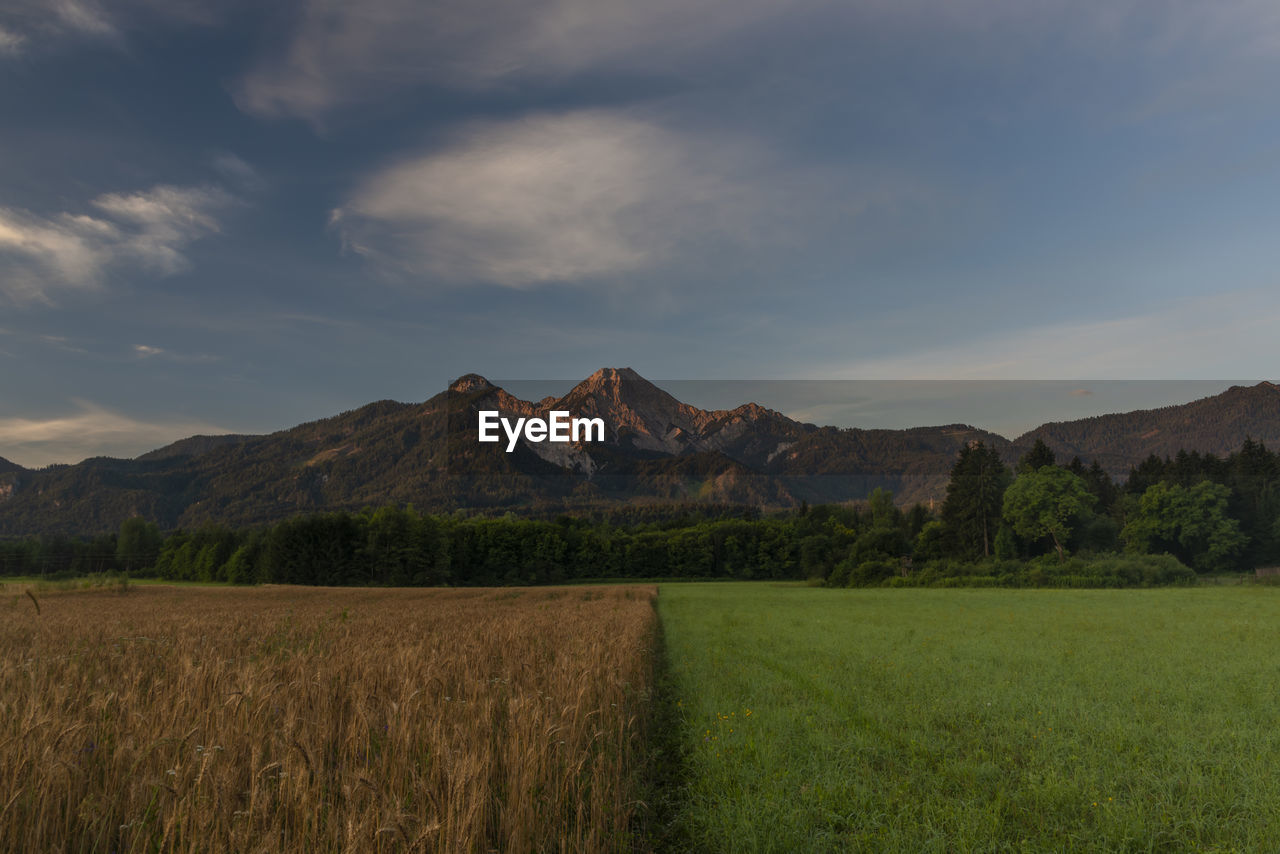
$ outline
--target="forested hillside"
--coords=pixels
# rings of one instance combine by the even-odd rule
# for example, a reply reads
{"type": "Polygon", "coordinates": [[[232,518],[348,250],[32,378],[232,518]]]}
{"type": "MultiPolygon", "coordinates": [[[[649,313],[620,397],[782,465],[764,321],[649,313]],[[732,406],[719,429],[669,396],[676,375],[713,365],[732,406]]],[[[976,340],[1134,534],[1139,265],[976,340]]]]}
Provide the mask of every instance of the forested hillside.
{"type": "Polygon", "coordinates": [[[214,523],[237,527],[266,524],[300,513],[358,511],[368,506],[410,505],[435,513],[509,511],[528,516],[657,502],[751,505],[766,510],[867,499],[877,489],[889,490],[899,504],[941,505],[957,453],[978,441],[1009,465],[1040,440],[1063,460],[1078,457],[1086,467],[1095,463],[1116,480],[1150,456],[1172,456],[1179,451],[1224,455],[1248,439],[1280,443],[1280,389],[1267,382],[1182,406],[1045,425],[1012,443],[995,434],[962,424],[896,430],[814,427],[750,402],[730,410],[704,410],[682,403],[628,369],[602,369],[558,399],[524,402],[476,375],[463,376],[447,390],[418,405],[383,400],[340,415],[262,436],[193,436],[130,460],[99,458],[32,471],[0,459],[0,537],[48,533],[83,535],[116,531],[124,520],[140,515],[166,530],[214,523]],[[557,445],[520,440],[511,454],[499,445],[476,442],[478,411],[491,408],[511,417],[536,415],[554,408],[601,417],[610,426],[604,443],[557,445]]]}
{"type": "Polygon", "coordinates": [[[1280,387],[1269,381],[1252,386],[1233,386],[1223,393],[1182,405],[1105,415],[1073,421],[1045,424],[1019,437],[1013,444],[1024,450],[1040,440],[1062,458],[1078,456],[1087,462],[1096,460],[1106,469],[1117,476],[1151,455],[1171,457],[1183,449],[1222,456],[1237,450],[1247,438],[1280,448],[1280,387]]]}

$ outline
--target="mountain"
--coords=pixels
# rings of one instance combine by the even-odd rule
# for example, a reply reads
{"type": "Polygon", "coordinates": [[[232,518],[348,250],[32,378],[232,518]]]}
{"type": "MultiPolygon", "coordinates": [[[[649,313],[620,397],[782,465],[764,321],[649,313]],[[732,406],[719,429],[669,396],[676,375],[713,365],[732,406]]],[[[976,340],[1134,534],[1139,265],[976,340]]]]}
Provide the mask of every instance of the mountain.
{"type": "Polygon", "coordinates": [[[562,396],[526,402],[478,375],[467,374],[424,403],[376,402],[335,416],[266,435],[194,436],[129,460],[98,458],[31,471],[0,459],[0,535],[95,532],[116,529],[124,519],[141,514],[167,528],[196,526],[208,522],[250,526],[295,514],[395,503],[436,511],[466,510],[557,512],[625,502],[701,501],[778,507],[865,498],[876,487],[889,488],[900,502],[940,500],[959,449],[980,440],[1012,462],[1039,437],[1064,461],[1076,455],[1120,475],[1151,453],[1172,454],[1182,448],[1225,454],[1238,448],[1246,436],[1280,445],[1280,388],[1268,382],[1180,406],[1043,425],[1015,441],[963,424],[895,430],[816,427],[751,402],[729,410],[705,410],[680,401],[630,369],[603,368],[562,396]],[[519,441],[511,454],[502,443],[477,442],[480,410],[496,410],[507,418],[545,417],[553,409],[605,421],[605,442],[558,443],[519,441]]]}
{"type": "Polygon", "coordinates": [[[1274,448],[1280,446],[1280,387],[1269,381],[1252,386],[1233,386],[1219,394],[1181,405],[1098,416],[1074,421],[1047,423],[1015,439],[1014,446],[1025,451],[1038,439],[1045,441],[1062,463],[1077,455],[1087,464],[1096,459],[1102,467],[1114,476],[1124,476],[1130,468],[1150,456],[1171,457],[1183,449],[1224,456],[1239,449],[1247,437],[1274,448]]]}
{"type": "Polygon", "coordinates": [[[232,444],[241,443],[255,437],[245,435],[228,434],[211,436],[201,435],[189,437],[175,442],[137,457],[138,461],[153,461],[186,456],[199,456],[216,448],[232,444]]]}
{"type": "Polygon", "coordinates": [[[8,493],[0,493],[0,536],[44,532],[77,533],[112,530],[128,517],[141,514],[169,528],[210,522],[250,526],[298,513],[407,502],[424,509],[527,509],[586,506],[605,501],[692,500],[786,506],[798,501],[775,481],[744,462],[766,455],[791,437],[816,429],[757,406],[710,412],[681,404],[630,370],[597,372],[560,399],[526,402],[474,374],[462,377],[421,405],[384,401],[265,436],[190,437],[132,460],[100,458],[11,475],[8,493]],[[554,409],[606,414],[615,429],[606,443],[587,447],[521,441],[510,455],[499,445],[476,442],[478,411],[493,408],[508,416],[541,416],[554,409]],[[749,430],[744,421],[759,421],[759,431],[749,430]]]}
{"type": "Polygon", "coordinates": [[[579,416],[601,418],[612,433],[611,440],[620,448],[632,451],[676,455],[704,452],[717,452],[751,467],[760,467],[785,443],[792,442],[817,429],[812,425],[796,422],[779,413],[750,402],[731,410],[703,410],[679,401],[629,368],[617,369],[605,368],[590,376],[551,406],[544,400],[542,406],[570,411],[579,416]]]}
{"type": "Polygon", "coordinates": [[[23,467],[8,460],[0,457],[0,504],[12,496],[16,489],[19,474],[26,471],[23,467]]]}
{"type": "Polygon", "coordinates": [[[1001,436],[963,424],[900,430],[823,427],[792,445],[766,464],[765,471],[780,478],[789,489],[812,503],[838,501],[868,496],[876,487],[888,488],[903,503],[941,501],[951,469],[961,448],[973,442],[980,441],[997,450],[1006,459],[1017,456],[1008,440],[1001,436]]]}

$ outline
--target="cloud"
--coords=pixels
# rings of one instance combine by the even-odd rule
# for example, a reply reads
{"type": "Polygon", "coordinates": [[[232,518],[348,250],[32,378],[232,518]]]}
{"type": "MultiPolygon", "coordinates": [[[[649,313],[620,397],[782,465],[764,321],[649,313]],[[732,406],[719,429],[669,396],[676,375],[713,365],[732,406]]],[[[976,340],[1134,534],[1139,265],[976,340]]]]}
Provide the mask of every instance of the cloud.
{"type": "Polygon", "coordinates": [[[19,34],[0,26],[0,55],[8,54],[13,55],[19,54],[22,50],[25,38],[19,34]]]}
{"type": "Polygon", "coordinates": [[[126,32],[155,25],[172,26],[198,25],[211,26],[226,16],[242,0],[220,0],[216,3],[199,0],[6,0],[0,11],[0,55],[25,52],[34,46],[83,41],[123,45],[126,32]]]}
{"type": "Polygon", "coordinates": [[[101,5],[91,0],[54,0],[45,6],[53,12],[55,18],[67,29],[78,32],[93,35],[114,35],[116,30],[101,5]]]}
{"type": "Polygon", "coordinates": [[[348,247],[392,269],[454,282],[487,281],[515,288],[616,276],[660,265],[682,254],[716,256],[716,249],[742,254],[751,246],[778,246],[801,240],[818,219],[843,223],[873,205],[894,203],[911,192],[880,175],[856,177],[786,164],[754,142],[725,135],[673,130],[656,121],[617,111],[587,110],[471,126],[449,146],[390,165],[364,180],[332,219],[348,247]]]}
{"type": "Polygon", "coordinates": [[[330,109],[362,102],[370,95],[426,83],[467,88],[487,87],[511,78],[553,79],[588,69],[641,67],[662,70],[679,58],[694,55],[727,34],[817,0],[587,0],[368,0],[357,5],[340,0],[304,0],[298,25],[285,49],[267,59],[240,82],[237,100],[242,109],[261,115],[287,115],[318,118],[330,109]]]}
{"type": "Polygon", "coordinates": [[[984,379],[1069,380],[1091,379],[1238,380],[1257,379],[1239,376],[1240,364],[1267,366],[1280,363],[1280,346],[1272,332],[1280,323],[1280,293],[1249,289],[1192,299],[1174,300],[1146,314],[1089,322],[1053,324],[993,335],[948,346],[832,366],[818,375],[884,379],[969,380],[984,379]]]}
{"type": "Polygon", "coordinates": [[[63,212],[47,218],[24,210],[0,207],[0,293],[17,302],[49,300],[49,292],[57,288],[95,288],[110,269],[143,270],[166,276],[184,270],[189,265],[182,251],[189,243],[219,231],[219,224],[212,214],[233,202],[232,196],[217,187],[180,187],[160,185],[141,192],[103,194],[89,203],[95,214],[63,212]]]}
{"type": "Polygon", "coordinates": [[[241,158],[231,152],[224,152],[216,155],[212,161],[213,168],[231,185],[246,193],[261,190],[265,183],[258,171],[241,158]]]}
{"type": "Polygon", "coordinates": [[[133,346],[133,355],[140,360],[145,360],[158,358],[169,362],[204,364],[219,361],[220,357],[209,354],[195,354],[181,353],[152,345],[139,344],[133,346]]]}
{"type": "MultiPolygon", "coordinates": [[[[1176,60],[1158,77],[1180,77],[1202,65],[1175,61],[1192,55],[1225,65],[1248,64],[1252,58],[1280,56],[1280,12],[1273,0],[1125,0],[1085,5],[1069,0],[862,0],[835,4],[822,0],[366,0],[358,4],[336,0],[301,0],[295,26],[281,44],[238,82],[235,100],[244,111],[267,116],[293,116],[319,121],[332,111],[371,102],[423,85],[470,90],[502,88],[525,83],[556,84],[577,76],[614,72],[685,77],[720,67],[725,57],[759,56],[760,45],[769,44],[769,60],[776,62],[780,48],[772,36],[784,26],[847,36],[850,44],[872,33],[912,50],[934,45],[948,57],[961,50],[981,62],[1002,62],[1013,56],[1033,64],[1044,51],[1070,47],[1131,65],[1165,57],[1176,60]]],[[[792,75],[807,59],[799,52],[785,65],[792,75]]]]}
{"type": "Polygon", "coordinates": [[[184,437],[199,434],[222,434],[230,432],[218,426],[194,420],[153,421],[133,418],[83,401],[74,401],[76,412],[49,418],[0,417],[0,456],[28,467],[38,467],[55,463],[75,462],[90,456],[102,455],[132,457],[184,437]]]}
{"type": "Polygon", "coordinates": [[[69,37],[105,39],[111,40],[118,36],[118,30],[103,5],[95,0],[10,0],[0,14],[0,52],[4,52],[7,41],[10,45],[10,53],[26,47],[28,42],[47,42],[69,37]]]}

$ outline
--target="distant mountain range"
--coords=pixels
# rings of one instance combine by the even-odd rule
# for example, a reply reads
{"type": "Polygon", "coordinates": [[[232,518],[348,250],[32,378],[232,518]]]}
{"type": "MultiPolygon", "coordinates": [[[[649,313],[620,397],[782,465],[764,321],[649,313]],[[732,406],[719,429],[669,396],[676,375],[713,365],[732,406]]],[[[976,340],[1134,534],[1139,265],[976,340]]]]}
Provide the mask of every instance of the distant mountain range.
{"type": "Polygon", "coordinates": [[[143,514],[167,528],[213,521],[236,525],[263,523],[293,514],[409,502],[422,509],[570,510],[628,501],[701,501],[779,506],[863,498],[879,485],[893,490],[900,501],[940,500],[955,456],[966,443],[981,439],[1012,463],[1039,437],[1064,461],[1076,455],[1119,476],[1151,454],[1172,455],[1182,448],[1224,455],[1238,449],[1246,437],[1280,446],[1280,386],[1265,382],[1182,405],[1042,425],[1014,440],[961,424],[899,430],[816,427],[750,402],[731,410],[704,410],[679,401],[628,368],[599,370],[561,397],[526,402],[472,373],[421,405],[384,401],[268,435],[193,436],[130,460],[103,458],[31,471],[0,458],[0,536],[46,532],[87,533],[114,529],[127,517],[143,514]],[[508,417],[544,416],[553,409],[605,420],[606,442],[585,445],[520,442],[514,452],[475,441],[479,410],[496,410],[508,417]]]}

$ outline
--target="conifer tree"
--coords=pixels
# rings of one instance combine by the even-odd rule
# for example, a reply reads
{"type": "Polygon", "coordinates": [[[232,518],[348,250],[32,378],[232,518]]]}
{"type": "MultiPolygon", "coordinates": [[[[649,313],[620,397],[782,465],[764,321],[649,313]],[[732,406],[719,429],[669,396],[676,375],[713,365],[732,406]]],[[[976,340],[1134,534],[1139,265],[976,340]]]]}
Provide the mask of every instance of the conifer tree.
{"type": "Polygon", "coordinates": [[[967,445],[961,452],[952,471],[942,512],[942,520],[952,531],[966,557],[990,556],[1001,518],[1004,493],[1010,482],[1010,473],[995,450],[978,441],[967,445]]]}

